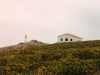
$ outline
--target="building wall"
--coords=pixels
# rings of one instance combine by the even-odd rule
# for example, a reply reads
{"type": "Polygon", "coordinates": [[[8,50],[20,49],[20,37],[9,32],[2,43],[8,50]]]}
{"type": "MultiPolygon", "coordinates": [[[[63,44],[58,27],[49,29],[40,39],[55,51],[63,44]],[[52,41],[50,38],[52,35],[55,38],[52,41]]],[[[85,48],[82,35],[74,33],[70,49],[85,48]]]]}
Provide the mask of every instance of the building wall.
{"type": "Polygon", "coordinates": [[[63,42],[73,42],[82,41],[82,39],[78,38],[76,38],[67,34],[60,36],[58,36],[58,43],[63,42]],[[62,42],[61,40],[62,38],[62,42]],[[67,39],[69,40],[66,40],[67,39]],[[71,39],[72,39],[72,40],[71,41],[71,39]]]}

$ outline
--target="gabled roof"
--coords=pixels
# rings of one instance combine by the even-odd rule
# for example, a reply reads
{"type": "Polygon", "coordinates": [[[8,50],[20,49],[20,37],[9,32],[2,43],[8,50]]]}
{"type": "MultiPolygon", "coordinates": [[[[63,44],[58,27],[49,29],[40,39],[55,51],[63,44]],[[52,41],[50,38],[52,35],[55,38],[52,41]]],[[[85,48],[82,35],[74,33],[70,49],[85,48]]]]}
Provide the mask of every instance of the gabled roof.
{"type": "Polygon", "coordinates": [[[67,33],[59,36],[58,37],[68,34],[66,35],[69,35],[76,38],[83,39],[79,37],[72,34],[67,33]]]}

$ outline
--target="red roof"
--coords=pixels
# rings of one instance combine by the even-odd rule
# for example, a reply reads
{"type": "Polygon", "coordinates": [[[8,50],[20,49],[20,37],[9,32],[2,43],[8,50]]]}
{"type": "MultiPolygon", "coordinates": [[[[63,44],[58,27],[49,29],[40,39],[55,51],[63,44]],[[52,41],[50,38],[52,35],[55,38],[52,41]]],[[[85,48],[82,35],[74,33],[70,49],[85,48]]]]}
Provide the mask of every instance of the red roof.
{"type": "Polygon", "coordinates": [[[76,38],[83,39],[79,37],[72,34],[67,33],[59,36],[58,37],[68,34],[66,35],[69,35],[76,38]]]}

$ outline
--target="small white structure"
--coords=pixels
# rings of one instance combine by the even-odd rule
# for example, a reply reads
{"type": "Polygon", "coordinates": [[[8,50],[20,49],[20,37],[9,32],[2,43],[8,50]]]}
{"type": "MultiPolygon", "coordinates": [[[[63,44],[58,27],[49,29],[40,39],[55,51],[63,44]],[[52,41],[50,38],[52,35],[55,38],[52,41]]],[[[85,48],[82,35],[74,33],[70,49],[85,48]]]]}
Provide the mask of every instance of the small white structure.
{"type": "Polygon", "coordinates": [[[83,39],[77,36],[67,33],[59,36],[58,37],[58,43],[65,42],[73,42],[82,41],[83,39]]]}
{"type": "Polygon", "coordinates": [[[25,35],[24,43],[27,43],[27,35],[25,35]]]}

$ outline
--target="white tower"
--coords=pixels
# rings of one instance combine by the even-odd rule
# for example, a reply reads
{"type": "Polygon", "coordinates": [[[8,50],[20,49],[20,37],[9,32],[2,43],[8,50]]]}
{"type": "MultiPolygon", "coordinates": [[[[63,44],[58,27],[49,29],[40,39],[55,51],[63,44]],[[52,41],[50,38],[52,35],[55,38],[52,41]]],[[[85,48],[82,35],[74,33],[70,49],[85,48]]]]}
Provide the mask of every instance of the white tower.
{"type": "Polygon", "coordinates": [[[24,43],[27,43],[27,35],[25,35],[25,38],[24,43]]]}

